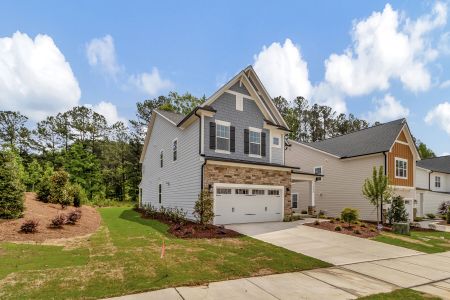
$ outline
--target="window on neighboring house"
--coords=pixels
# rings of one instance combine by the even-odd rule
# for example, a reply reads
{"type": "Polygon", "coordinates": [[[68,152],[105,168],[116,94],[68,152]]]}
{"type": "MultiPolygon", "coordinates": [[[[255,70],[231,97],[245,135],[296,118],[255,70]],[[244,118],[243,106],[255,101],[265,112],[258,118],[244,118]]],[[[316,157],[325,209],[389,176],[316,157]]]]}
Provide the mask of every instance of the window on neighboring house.
{"type": "Polygon", "coordinates": [[[216,194],[221,195],[227,195],[231,194],[231,188],[217,188],[216,193],[216,194]]]}
{"type": "Polygon", "coordinates": [[[441,186],[441,178],[440,176],[436,176],[435,179],[435,186],[436,188],[440,188],[441,186]]]}
{"type": "MultiPolygon", "coordinates": [[[[323,175],[322,171],[322,167],[320,165],[319,167],[315,167],[314,170],[314,174],[317,175],[323,175]]],[[[322,176],[317,176],[316,179],[316,181],[322,181],[322,176]]]]}
{"type": "Polygon", "coordinates": [[[268,190],[268,195],[275,196],[273,195],[278,196],[280,195],[280,190],[268,190]]]}
{"type": "Polygon", "coordinates": [[[252,191],[252,195],[265,195],[265,190],[261,189],[253,189],[252,191]]]}
{"type": "Polygon", "coordinates": [[[395,176],[396,178],[407,179],[407,160],[405,159],[399,158],[395,158],[395,176]]]}
{"type": "Polygon", "coordinates": [[[160,155],[160,167],[163,168],[163,163],[164,155],[163,150],[161,150],[160,155]]]}
{"type": "Polygon", "coordinates": [[[293,193],[292,196],[292,208],[296,209],[297,207],[298,209],[298,195],[297,193],[293,193]]]}
{"type": "Polygon", "coordinates": [[[230,151],[230,126],[228,125],[220,124],[216,123],[216,149],[219,150],[226,151],[230,151]]]}
{"type": "Polygon", "coordinates": [[[178,142],[176,138],[173,142],[172,148],[173,152],[173,161],[176,161],[177,159],[177,150],[178,142]]]}
{"type": "Polygon", "coordinates": [[[235,189],[235,194],[246,195],[250,194],[249,193],[249,190],[247,189],[235,189]]]}
{"type": "Polygon", "coordinates": [[[162,202],[162,184],[159,184],[159,189],[158,200],[161,205],[162,202]]]}
{"type": "Polygon", "coordinates": [[[249,130],[249,140],[250,146],[249,150],[250,150],[249,154],[254,155],[260,156],[261,154],[261,132],[249,130]]]}

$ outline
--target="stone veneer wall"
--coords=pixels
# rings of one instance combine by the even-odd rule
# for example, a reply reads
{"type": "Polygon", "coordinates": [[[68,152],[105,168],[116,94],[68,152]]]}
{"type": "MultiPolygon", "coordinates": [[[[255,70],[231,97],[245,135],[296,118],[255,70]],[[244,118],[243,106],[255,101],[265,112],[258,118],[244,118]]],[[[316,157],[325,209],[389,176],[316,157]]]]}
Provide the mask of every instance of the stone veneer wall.
{"type": "Polygon", "coordinates": [[[291,204],[291,174],[290,170],[286,171],[263,169],[241,167],[218,165],[204,165],[204,171],[203,188],[208,189],[210,184],[219,183],[248,184],[264,185],[285,186],[284,213],[286,215],[292,213],[291,204]]]}

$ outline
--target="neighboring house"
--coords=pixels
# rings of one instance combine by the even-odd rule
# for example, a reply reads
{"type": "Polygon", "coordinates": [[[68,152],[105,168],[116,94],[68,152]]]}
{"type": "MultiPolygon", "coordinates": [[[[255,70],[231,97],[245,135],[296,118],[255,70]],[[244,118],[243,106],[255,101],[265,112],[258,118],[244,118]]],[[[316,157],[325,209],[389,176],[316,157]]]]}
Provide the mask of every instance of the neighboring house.
{"type": "Polygon", "coordinates": [[[342,210],[348,206],[359,210],[360,218],[366,220],[376,220],[377,214],[376,208],[362,195],[362,188],[366,178],[371,178],[373,167],[383,166],[388,177],[395,194],[403,196],[410,216],[413,216],[413,207],[416,196],[416,161],[420,159],[405,118],[395,121],[375,126],[348,134],[311,143],[303,143],[291,142],[291,146],[286,152],[286,164],[291,165],[301,165],[303,170],[326,176],[322,178],[318,177],[316,182],[308,183],[293,183],[292,194],[297,194],[298,204],[297,210],[305,210],[313,208],[325,211],[328,216],[339,216],[342,210]],[[310,194],[315,190],[315,196],[312,200],[310,194]]]}
{"type": "Polygon", "coordinates": [[[417,210],[419,216],[423,216],[429,213],[436,214],[440,204],[445,201],[450,201],[450,156],[443,156],[434,158],[426,159],[417,162],[417,171],[416,169],[417,177],[417,195],[418,203],[417,210]]]}
{"type": "Polygon", "coordinates": [[[188,217],[193,219],[193,208],[202,189],[210,192],[214,198],[214,224],[221,224],[272,221],[282,221],[285,214],[291,214],[292,205],[296,206],[296,199],[291,203],[291,182],[298,181],[312,182],[316,177],[310,172],[302,172],[297,168],[285,165],[285,137],[289,129],[251,66],[238,74],[203,103],[186,116],[161,110],[154,110],[149,124],[141,157],[142,169],[142,180],[140,186],[140,205],[160,206],[183,209],[188,212],[188,217]]]}

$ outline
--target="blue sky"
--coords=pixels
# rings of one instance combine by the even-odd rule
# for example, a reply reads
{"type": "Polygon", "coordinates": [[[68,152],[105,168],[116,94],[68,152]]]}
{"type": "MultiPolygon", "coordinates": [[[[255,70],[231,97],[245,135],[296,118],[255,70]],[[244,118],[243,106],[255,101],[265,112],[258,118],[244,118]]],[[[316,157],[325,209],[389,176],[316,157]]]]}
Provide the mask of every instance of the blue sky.
{"type": "Polygon", "coordinates": [[[414,135],[427,144],[438,154],[450,152],[450,65],[450,29],[447,13],[448,2],[374,1],[268,1],[262,5],[260,1],[190,1],[150,3],[146,1],[76,1],[72,2],[42,1],[37,2],[15,1],[3,1],[0,5],[0,109],[19,109],[35,120],[77,104],[88,104],[109,116],[110,121],[133,118],[135,111],[135,103],[172,90],[182,93],[188,91],[198,96],[212,94],[219,86],[247,65],[252,64],[273,97],[281,94],[289,99],[300,94],[314,102],[328,104],[338,110],[353,113],[359,117],[383,121],[406,116],[414,135]]]}

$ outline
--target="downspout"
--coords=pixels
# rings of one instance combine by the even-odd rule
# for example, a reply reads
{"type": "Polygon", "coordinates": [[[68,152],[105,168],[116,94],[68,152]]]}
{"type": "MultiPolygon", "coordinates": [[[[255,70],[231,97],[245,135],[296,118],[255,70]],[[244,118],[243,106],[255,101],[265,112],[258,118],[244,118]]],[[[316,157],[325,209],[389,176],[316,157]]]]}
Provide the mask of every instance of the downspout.
{"type": "Polygon", "coordinates": [[[433,172],[434,171],[430,170],[432,172],[429,172],[429,189],[431,192],[431,175],[433,172]]]}
{"type": "MultiPolygon", "coordinates": [[[[197,116],[199,119],[199,153],[200,157],[202,155],[201,150],[202,150],[201,146],[201,141],[203,132],[202,131],[203,127],[202,124],[202,120],[201,116],[197,115],[197,112],[194,112],[195,116],[197,116]]],[[[204,175],[204,167],[206,164],[206,158],[205,160],[201,166],[201,178],[200,193],[201,193],[203,189],[204,175]]]]}
{"type": "MultiPolygon", "coordinates": [[[[381,198],[380,210],[380,214],[381,224],[384,224],[383,215],[383,198],[381,198]]],[[[387,176],[387,157],[386,152],[383,152],[384,158],[384,175],[387,176]]],[[[382,195],[381,197],[383,197],[382,195]]]]}

